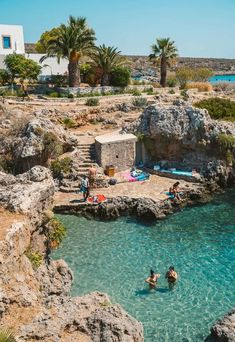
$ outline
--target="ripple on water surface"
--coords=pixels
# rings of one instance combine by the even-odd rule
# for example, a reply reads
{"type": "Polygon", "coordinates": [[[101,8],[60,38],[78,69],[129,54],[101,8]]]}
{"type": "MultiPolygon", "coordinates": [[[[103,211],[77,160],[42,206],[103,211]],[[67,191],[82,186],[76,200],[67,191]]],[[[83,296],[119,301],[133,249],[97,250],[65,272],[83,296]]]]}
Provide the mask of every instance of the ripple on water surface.
{"type": "Polygon", "coordinates": [[[75,278],[72,290],[73,295],[80,295],[96,290],[108,293],[113,302],[118,302],[132,315],[144,324],[145,334],[145,341],[172,342],[202,342],[209,332],[210,325],[235,305],[234,277],[235,263],[235,212],[234,208],[235,200],[235,191],[218,197],[214,202],[204,206],[187,209],[168,218],[164,221],[148,225],[129,217],[110,222],[99,222],[79,217],[60,215],[59,217],[64,223],[68,229],[68,235],[61,248],[54,253],[53,258],[64,258],[73,270],[75,278]],[[174,265],[179,274],[179,280],[174,289],[170,291],[164,278],[167,267],[172,264],[174,265]],[[151,267],[161,274],[157,291],[149,291],[144,281],[151,267]]]}

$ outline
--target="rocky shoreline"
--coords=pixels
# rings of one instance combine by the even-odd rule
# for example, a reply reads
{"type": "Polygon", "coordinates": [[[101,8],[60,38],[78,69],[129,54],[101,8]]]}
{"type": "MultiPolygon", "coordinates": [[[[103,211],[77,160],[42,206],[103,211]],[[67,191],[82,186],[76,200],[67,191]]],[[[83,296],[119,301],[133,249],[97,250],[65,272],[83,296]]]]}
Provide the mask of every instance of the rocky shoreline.
{"type": "Polygon", "coordinates": [[[8,220],[2,228],[0,238],[0,328],[8,327],[15,332],[17,342],[25,341],[70,342],[81,341],[85,342],[112,341],[129,342],[134,341],[139,342],[143,341],[143,325],[130,316],[118,305],[113,305],[107,295],[97,292],[92,293],[82,297],[70,297],[70,290],[73,279],[73,273],[62,259],[54,261],[49,258],[48,241],[50,234],[49,230],[55,187],[49,171],[45,167],[36,166],[29,171],[16,177],[0,172],[0,205],[8,220]]]}
{"type": "Polygon", "coordinates": [[[189,189],[184,192],[181,200],[173,199],[169,199],[156,201],[150,198],[133,198],[126,196],[118,196],[114,198],[110,198],[105,202],[97,204],[89,204],[81,202],[68,204],[56,205],[53,212],[57,213],[79,215],[89,218],[93,218],[103,220],[112,220],[124,215],[131,215],[143,218],[149,220],[157,220],[166,218],[168,215],[181,210],[187,206],[191,206],[206,203],[212,199],[213,193],[221,191],[219,187],[211,183],[200,186],[196,189],[189,189]]]}
{"type": "MultiPolygon", "coordinates": [[[[2,173],[0,175],[0,206],[14,215],[14,221],[9,224],[1,241],[0,266],[0,295],[0,313],[1,317],[0,326],[13,328],[17,333],[17,342],[28,341],[68,342],[79,341],[102,341],[139,342],[144,340],[142,324],[130,316],[118,305],[112,305],[108,295],[96,292],[80,297],[70,297],[70,290],[74,275],[63,260],[52,261],[48,256],[48,223],[50,219],[49,208],[53,208],[54,183],[48,170],[42,167],[36,166],[29,171],[16,177],[2,173]],[[35,267],[29,257],[28,250],[42,255],[40,267],[35,267]]],[[[168,200],[156,202],[148,198],[139,199],[124,197],[117,197],[99,205],[73,204],[67,206],[55,207],[55,212],[84,215],[93,218],[107,220],[114,219],[122,215],[136,215],[141,218],[160,219],[185,207],[208,202],[219,188],[212,182],[208,182],[195,189],[189,189],[181,202],[168,200]]],[[[216,323],[211,329],[211,335],[206,341],[234,341],[234,311],[216,323]]]]}

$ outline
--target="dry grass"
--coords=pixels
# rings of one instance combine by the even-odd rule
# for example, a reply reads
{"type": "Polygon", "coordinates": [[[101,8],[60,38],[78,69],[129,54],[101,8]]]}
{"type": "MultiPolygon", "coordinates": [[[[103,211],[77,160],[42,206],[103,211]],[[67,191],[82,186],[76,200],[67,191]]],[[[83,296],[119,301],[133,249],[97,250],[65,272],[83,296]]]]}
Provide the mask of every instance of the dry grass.
{"type": "Polygon", "coordinates": [[[213,91],[213,86],[208,82],[191,82],[186,85],[187,90],[188,89],[196,89],[200,92],[209,92],[213,91]]]}

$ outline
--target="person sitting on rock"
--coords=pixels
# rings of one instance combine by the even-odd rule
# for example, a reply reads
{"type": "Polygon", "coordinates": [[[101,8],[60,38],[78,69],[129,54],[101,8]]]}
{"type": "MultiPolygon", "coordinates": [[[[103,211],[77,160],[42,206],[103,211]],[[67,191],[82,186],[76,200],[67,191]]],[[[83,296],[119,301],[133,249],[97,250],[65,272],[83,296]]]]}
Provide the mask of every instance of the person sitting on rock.
{"type": "Polygon", "coordinates": [[[176,270],[175,272],[174,266],[170,266],[168,271],[166,273],[165,278],[166,278],[168,282],[169,288],[172,288],[175,284],[178,277],[176,270]]]}
{"type": "Polygon", "coordinates": [[[160,276],[160,274],[155,274],[155,273],[151,268],[150,272],[150,276],[144,281],[149,284],[150,289],[152,289],[156,288],[157,281],[160,276]]]}
{"type": "Polygon", "coordinates": [[[179,193],[179,186],[180,182],[177,181],[177,182],[173,184],[173,186],[169,188],[169,193],[172,197],[173,196],[179,200],[181,200],[179,193]]]}

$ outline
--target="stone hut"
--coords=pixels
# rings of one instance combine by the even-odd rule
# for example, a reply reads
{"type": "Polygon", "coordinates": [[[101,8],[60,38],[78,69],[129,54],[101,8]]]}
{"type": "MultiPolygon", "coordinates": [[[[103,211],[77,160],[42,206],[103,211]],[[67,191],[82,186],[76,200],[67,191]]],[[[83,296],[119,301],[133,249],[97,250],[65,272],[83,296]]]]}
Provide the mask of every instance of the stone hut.
{"type": "Polygon", "coordinates": [[[137,139],[135,135],[131,134],[122,134],[114,133],[112,134],[108,134],[95,137],[95,145],[96,151],[97,161],[100,166],[104,168],[111,165],[115,167],[116,171],[122,171],[132,167],[135,163],[136,155],[136,143],[137,139]]]}

